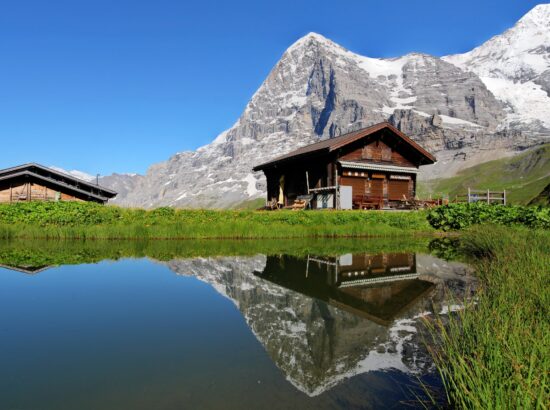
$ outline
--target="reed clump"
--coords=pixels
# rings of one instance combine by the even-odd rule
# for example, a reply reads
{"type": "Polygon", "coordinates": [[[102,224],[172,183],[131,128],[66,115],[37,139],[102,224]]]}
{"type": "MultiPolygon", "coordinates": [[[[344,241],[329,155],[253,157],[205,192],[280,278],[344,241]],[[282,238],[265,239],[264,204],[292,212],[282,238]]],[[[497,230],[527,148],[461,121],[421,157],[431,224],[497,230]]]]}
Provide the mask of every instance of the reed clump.
{"type": "Polygon", "coordinates": [[[451,316],[449,324],[444,324],[442,318],[428,322],[434,342],[431,352],[444,383],[448,403],[454,407],[474,409],[547,409],[550,402],[549,382],[550,358],[550,232],[495,226],[479,226],[468,229],[461,238],[462,250],[475,266],[481,282],[481,286],[472,305],[451,316]]]}

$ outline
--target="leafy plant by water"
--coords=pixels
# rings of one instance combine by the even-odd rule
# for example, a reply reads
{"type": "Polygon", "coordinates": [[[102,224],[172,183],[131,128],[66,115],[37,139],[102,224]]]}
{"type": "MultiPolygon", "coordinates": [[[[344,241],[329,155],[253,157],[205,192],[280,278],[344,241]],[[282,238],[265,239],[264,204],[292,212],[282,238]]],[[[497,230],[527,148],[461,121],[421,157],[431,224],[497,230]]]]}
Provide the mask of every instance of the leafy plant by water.
{"type": "Polygon", "coordinates": [[[445,231],[450,231],[463,229],[478,224],[490,223],[509,226],[518,225],[522,225],[531,228],[535,228],[550,229],[550,207],[507,206],[494,204],[487,204],[483,202],[477,202],[475,203],[455,203],[435,208],[428,213],[427,218],[432,227],[445,231]]]}

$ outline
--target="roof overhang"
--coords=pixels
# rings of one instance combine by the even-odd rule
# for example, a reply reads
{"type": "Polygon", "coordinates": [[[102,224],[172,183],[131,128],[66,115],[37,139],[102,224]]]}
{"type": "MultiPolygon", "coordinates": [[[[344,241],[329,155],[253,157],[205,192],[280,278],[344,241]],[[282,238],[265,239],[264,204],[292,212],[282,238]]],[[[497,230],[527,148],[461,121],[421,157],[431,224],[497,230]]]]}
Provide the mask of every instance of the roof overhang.
{"type": "MultiPolygon", "coordinates": [[[[74,182],[81,186],[88,187],[92,189],[98,189],[107,194],[106,197],[115,197],[118,193],[106,187],[96,185],[92,183],[62,172],[60,172],[37,163],[28,163],[26,164],[20,165],[0,170],[0,177],[19,174],[18,173],[26,170],[33,173],[39,175],[31,169],[34,168],[45,172],[74,182]]],[[[55,177],[50,179],[55,180],[55,177]]],[[[58,182],[63,183],[62,180],[58,182]]],[[[71,186],[71,184],[65,184],[71,186]]],[[[42,177],[49,178],[44,176],[42,177]]]]}
{"type": "Polygon", "coordinates": [[[8,180],[14,178],[23,176],[32,177],[42,181],[50,183],[69,190],[80,193],[80,194],[105,202],[110,198],[103,196],[81,189],[69,184],[64,183],[55,179],[49,178],[36,173],[32,172],[28,170],[23,171],[3,176],[0,176],[0,181],[4,180],[8,180]]]}
{"type": "Polygon", "coordinates": [[[420,170],[418,168],[408,167],[404,167],[389,165],[378,164],[357,162],[347,161],[338,161],[343,168],[355,169],[368,170],[381,171],[394,172],[414,174],[418,174],[420,170]]]}

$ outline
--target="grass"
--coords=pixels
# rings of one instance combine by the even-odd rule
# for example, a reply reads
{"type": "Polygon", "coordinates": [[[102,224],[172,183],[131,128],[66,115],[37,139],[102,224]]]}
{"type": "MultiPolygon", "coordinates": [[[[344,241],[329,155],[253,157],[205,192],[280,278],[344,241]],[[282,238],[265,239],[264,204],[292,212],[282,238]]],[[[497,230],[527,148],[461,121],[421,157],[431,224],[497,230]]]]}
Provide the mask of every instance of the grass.
{"type": "Polygon", "coordinates": [[[256,210],[261,208],[265,206],[266,199],[262,198],[255,198],[257,199],[247,200],[243,201],[233,206],[232,209],[241,210],[256,210]]]}
{"type": "Polygon", "coordinates": [[[448,178],[419,182],[419,195],[424,197],[430,194],[437,196],[448,195],[451,200],[458,195],[466,195],[468,187],[475,189],[488,189],[501,191],[506,188],[509,204],[528,204],[533,198],[537,197],[550,182],[550,143],[529,150],[516,156],[490,161],[461,171],[455,176],[448,178]]]}
{"type": "Polygon", "coordinates": [[[547,409],[550,402],[549,380],[550,360],[550,232],[513,228],[480,226],[468,229],[461,239],[463,252],[471,258],[482,284],[473,305],[452,316],[449,324],[444,324],[441,318],[429,323],[437,348],[432,349],[432,355],[443,380],[449,403],[452,407],[474,409],[547,409]]]}
{"type": "Polygon", "coordinates": [[[27,203],[0,205],[0,238],[97,239],[170,239],[281,238],[326,237],[396,236],[422,234],[434,232],[427,221],[425,212],[327,211],[281,211],[273,212],[241,210],[175,210],[171,208],[160,208],[150,211],[139,209],[128,209],[111,206],[104,206],[88,203],[50,203],[33,202],[27,203]]]}

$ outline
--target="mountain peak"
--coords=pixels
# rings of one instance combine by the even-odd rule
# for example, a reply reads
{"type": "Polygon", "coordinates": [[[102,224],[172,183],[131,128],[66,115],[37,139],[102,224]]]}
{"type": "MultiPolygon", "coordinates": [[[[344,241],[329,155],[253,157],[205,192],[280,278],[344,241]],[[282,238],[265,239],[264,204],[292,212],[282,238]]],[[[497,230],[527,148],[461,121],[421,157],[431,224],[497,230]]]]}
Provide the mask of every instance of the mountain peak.
{"type": "Polygon", "coordinates": [[[309,32],[309,33],[302,37],[302,38],[307,39],[313,39],[317,41],[331,41],[327,39],[327,38],[320,34],[315,32],[309,32]]]}
{"type": "Polygon", "coordinates": [[[335,47],[342,48],[338,44],[320,34],[314,32],[310,32],[299,39],[293,44],[289,48],[288,50],[293,50],[298,48],[305,47],[312,45],[323,45],[331,47],[335,47]]]}

